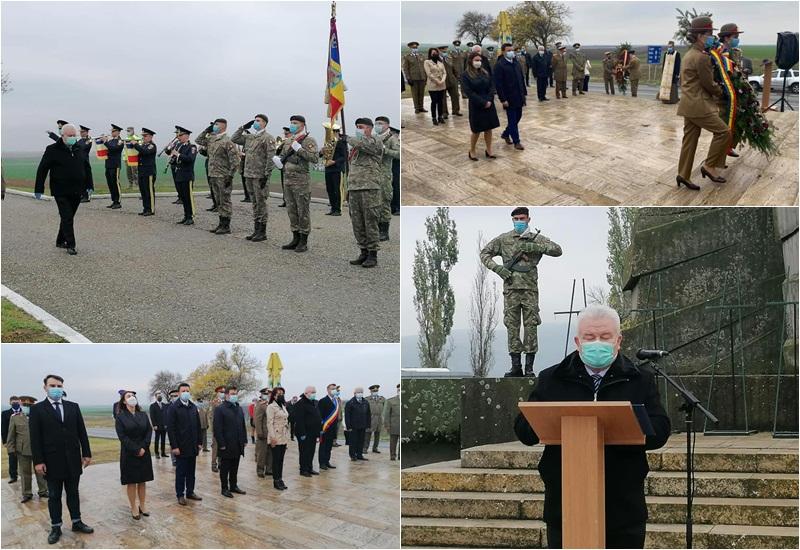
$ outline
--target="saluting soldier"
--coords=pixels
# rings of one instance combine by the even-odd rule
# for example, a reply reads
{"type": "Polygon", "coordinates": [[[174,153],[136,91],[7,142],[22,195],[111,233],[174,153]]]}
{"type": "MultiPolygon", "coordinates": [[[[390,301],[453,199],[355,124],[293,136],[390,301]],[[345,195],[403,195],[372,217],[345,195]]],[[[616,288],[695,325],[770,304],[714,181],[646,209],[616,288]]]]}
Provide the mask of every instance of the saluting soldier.
{"type": "Polygon", "coordinates": [[[61,119],[60,118],[57,122],[58,133],[50,131],[47,132],[48,136],[54,141],[57,141],[61,139],[61,131],[64,125],[69,124],[69,122],[61,119]]]}
{"type": "Polygon", "coordinates": [[[174,167],[175,183],[184,212],[184,218],[176,223],[180,225],[193,225],[195,208],[193,194],[193,184],[195,180],[194,165],[198,151],[198,147],[190,142],[191,131],[176,125],[176,130],[178,134],[178,143],[172,150],[170,154],[170,162],[174,167]]]}
{"type": "Polygon", "coordinates": [[[120,136],[121,127],[111,124],[111,138],[99,138],[107,149],[107,157],[105,161],[105,173],[106,181],[111,197],[112,203],[106,208],[117,209],[121,209],[120,197],[121,191],[119,177],[121,165],[121,155],[124,148],[124,143],[120,136]]]}
{"type": "Polygon", "coordinates": [[[623,69],[628,71],[630,80],[631,94],[632,97],[637,97],[639,81],[641,77],[640,60],[635,54],[635,50],[629,50],[629,62],[623,69]]]}
{"type": "Polygon", "coordinates": [[[375,122],[373,133],[383,145],[384,151],[381,159],[382,165],[382,178],[380,183],[382,199],[379,222],[379,241],[389,241],[389,231],[392,214],[393,180],[393,162],[400,158],[400,137],[391,131],[389,118],[385,116],[377,116],[375,122]]]}
{"type": "MultiPolygon", "coordinates": [[[[460,110],[460,101],[458,83],[460,78],[457,73],[455,60],[451,56],[448,50],[448,46],[444,45],[439,48],[441,58],[445,66],[446,78],[445,80],[446,92],[449,96],[452,107],[452,114],[456,116],[463,116],[460,110]]],[[[449,118],[449,112],[446,99],[443,99],[443,118],[449,118]]]]}
{"type": "Polygon", "coordinates": [[[254,408],[254,423],[256,440],[255,443],[255,457],[257,468],[257,476],[261,478],[272,475],[272,455],[269,445],[269,429],[267,415],[267,408],[270,398],[271,391],[268,387],[264,387],[259,392],[259,399],[254,408]]]}
{"type": "Polygon", "coordinates": [[[370,425],[365,434],[364,450],[365,454],[369,451],[370,437],[373,441],[372,452],[380,454],[378,447],[380,438],[382,423],[382,414],[386,399],[378,394],[380,386],[379,384],[369,385],[370,394],[366,399],[369,404],[370,412],[370,425]]]}
{"type": "Polygon", "coordinates": [[[428,111],[424,109],[424,95],[427,78],[424,68],[425,57],[419,51],[419,42],[413,41],[406,44],[410,49],[409,53],[403,56],[403,71],[406,80],[411,87],[412,97],[415,113],[423,113],[428,111]]]}
{"type": "Polygon", "coordinates": [[[584,95],[583,86],[585,73],[586,61],[585,55],[581,51],[581,44],[576,42],[573,46],[573,52],[570,52],[569,59],[572,63],[572,95],[575,96],[579,94],[584,95]]]}
{"type": "Polygon", "coordinates": [[[512,377],[523,376],[521,357],[522,351],[526,354],[524,375],[532,377],[535,354],[538,350],[537,327],[541,322],[539,310],[537,266],[543,255],[556,257],[561,256],[562,251],[559,245],[537,232],[533,234],[529,228],[530,217],[528,207],[517,207],[511,213],[514,229],[493,239],[480,252],[480,260],[486,267],[500,276],[504,282],[504,321],[508,334],[508,347],[511,360],[511,369],[505,376],[512,377]],[[494,258],[498,256],[502,257],[502,263],[496,263],[494,258]],[[521,325],[523,330],[523,337],[519,338],[521,325]]]}
{"type": "Polygon", "coordinates": [[[139,163],[137,171],[138,183],[143,205],[143,211],[138,215],[145,216],[154,216],[156,168],[156,159],[157,149],[153,139],[155,132],[143,127],[142,130],[142,144],[132,140],[127,145],[139,152],[139,163]]]}
{"type": "Polygon", "coordinates": [[[276,149],[276,139],[266,129],[269,120],[265,114],[257,114],[253,119],[237,129],[232,138],[233,142],[244,147],[244,162],[243,173],[246,187],[250,190],[253,209],[254,232],[245,238],[254,242],[266,241],[266,230],[268,218],[267,205],[267,200],[269,193],[269,181],[273,167],[272,159],[275,155],[276,149]],[[252,133],[245,134],[245,130],[252,130],[252,133]]]}
{"type": "Polygon", "coordinates": [[[379,221],[382,204],[381,191],[381,182],[383,177],[381,161],[384,149],[382,141],[373,135],[373,122],[368,118],[363,117],[356,120],[356,136],[348,136],[348,143],[351,147],[349,186],[349,210],[355,239],[360,249],[360,255],[355,259],[350,261],[350,265],[360,265],[365,268],[377,266],[377,252],[379,248],[379,221]]]}
{"type": "Polygon", "coordinates": [[[79,149],[84,159],[85,165],[85,185],[83,193],[81,197],[81,202],[88,203],[94,191],[92,170],[89,158],[91,149],[93,144],[93,140],[89,135],[90,128],[80,125],[80,138],[77,143],[79,149]]]}
{"type": "Polygon", "coordinates": [[[568,76],[566,52],[566,46],[559,44],[557,52],[553,55],[552,64],[556,90],[556,98],[567,99],[567,80],[568,76]]]}
{"type": "Polygon", "coordinates": [[[208,231],[219,235],[231,233],[230,226],[232,212],[231,195],[233,178],[239,166],[239,151],[226,132],[228,122],[223,118],[217,118],[197,137],[196,144],[207,147],[209,163],[208,168],[209,172],[208,176],[210,185],[214,187],[214,194],[217,200],[219,220],[217,227],[208,231]]]}
{"type": "Polygon", "coordinates": [[[290,131],[292,137],[284,140],[279,153],[273,159],[274,165],[280,169],[284,169],[285,179],[285,187],[284,198],[286,202],[293,238],[291,242],[283,245],[282,249],[298,252],[304,252],[308,250],[307,244],[311,228],[310,217],[310,166],[318,161],[318,147],[316,141],[308,133],[306,127],[306,119],[301,115],[293,115],[290,119],[290,131]]]}
{"type": "Polygon", "coordinates": [[[18,412],[13,412],[9,419],[8,432],[6,444],[9,455],[14,454],[17,458],[18,469],[22,484],[22,495],[21,504],[32,500],[32,476],[35,472],[38,491],[38,495],[40,499],[48,498],[48,489],[44,476],[34,471],[29,425],[30,408],[37,400],[30,396],[20,396],[21,407],[18,412]]]}
{"type": "Polygon", "coordinates": [[[615,62],[610,51],[606,51],[602,62],[603,68],[603,74],[605,90],[605,94],[615,95],[614,70],[615,62]]]}

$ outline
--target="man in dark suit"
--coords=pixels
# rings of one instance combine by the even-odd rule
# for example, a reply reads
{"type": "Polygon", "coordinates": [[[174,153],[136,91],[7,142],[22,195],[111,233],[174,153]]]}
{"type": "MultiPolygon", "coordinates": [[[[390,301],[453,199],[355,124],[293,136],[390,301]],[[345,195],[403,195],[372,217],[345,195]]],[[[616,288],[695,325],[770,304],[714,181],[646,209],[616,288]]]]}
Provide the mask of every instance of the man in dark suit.
{"type": "MultiPolygon", "coordinates": [[[[5,447],[6,446],[9,429],[10,419],[13,414],[18,414],[21,410],[21,401],[18,396],[12,395],[9,402],[11,408],[3,411],[2,414],[2,442],[5,447]]],[[[16,453],[8,452],[7,447],[6,449],[8,453],[9,471],[9,483],[15,483],[18,479],[18,462],[16,453]]]]}
{"type": "Polygon", "coordinates": [[[525,105],[527,93],[521,67],[515,58],[512,44],[506,43],[502,45],[502,56],[497,60],[493,72],[494,81],[498,98],[506,111],[508,123],[501,136],[508,144],[514,144],[515,149],[524,150],[519,137],[518,123],[522,116],[522,109],[525,105]]]}
{"type": "Polygon", "coordinates": [[[163,397],[160,391],[155,395],[155,401],[149,406],[149,414],[151,423],[155,434],[154,443],[154,453],[156,458],[167,457],[165,450],[166,432],[166,406],[163,402],[163,397]]]}
{"type": "MultiPolygon", "coordinates": [[[[655,434],[646,436],[645,444],[640,446],[627,446],[615,445],[605,447],[605,464],[606,548],[644,548],[647,513],[644,491],[645,478],[649,470],[645,451],[662,447],[669,437],[671,426],[670,421],[662,405],[653,371],[643,366],[636,366],[619,352],[621,343],[620,321],[617,312],[606,306],[594,304],[584,309],[578,317],[575,341],[577,348],[560,363],[541,372],[528,401],[625,401],[644,405],[655,434]]],[[[543,518],[547,525],[547,548],[562,548],[561,447],[556,445],[545,445],[538,467],[545,489],[543,518]]],[[[526,445],[536,445],[540,439],[520,413],[516,418],[514,427],[519,440],[526,445]]]]}
{"type": "Polygon", "coordinates": [[[335,466],[330,463],[332,448],[337,436],[338,431],[339,419],[341,413],[338,400],[337,401],[338,393],[336,384],[329,384],[327,387],[327,395],[318,401],[318,408],[322,421],[322,426],[318,456],[320,470],[335,469],[335,466]]]}
{"type": "Polygon", "coordinates": [[[195,483],[196,459],[202,447],[200,422],[198,409],[191,400],[190,385],[185,382],[181,382],[178,387],[179,397],[168,408],[166,414],[167,432],[172,454],[176,460],[175,481],[176,496],[180,505],[187,505],[186,499],[199,501],[203,499],[194,493],[195,483]]]}
{"type": "Polygon", "coordinates": [[[313,459],[315,452],[317,438],[321,435],[322,421],[316,399],[316,388],[309,385],[293,407],[291,414],[294,420],[295,432],[298,442],[300,475],[306,477],[314,475],[320,475],[318,471],[313,470],[313,459]]]}
{"type": "Polygon", "coordinates": [[[247,432],[243,412],[238,403],[238,387],[228,385],[225,400],[214,409],[213,430],[218,447],[219,469],[221,484],[221,494],[232,499],[234,493],[243,495],[247,493],[238,487],[238,470],[240,459],[244,455],[244,451],[247,444],[247,432]]]}
{"type": "Polygon", "coordinates": [[[546,92],[547,91],[548,79],[551,73],[551,69],[550,60],[546,54],[544,47],[540,45],[536,54],[533,55],[531,61],[531,67],[537,86],[537,96],[540,101],[547,101],[546,92]]]}
{"type": "Polygon", "coordinates": [[[91,453],[88,436],[79,406],[75,403],[64,401],[63,378],[56,375],[47,375],[43,382],[47,397],[31,407],[29,421],[32,457],[36,473],[46,477],[49,496],[48,507],[52,525],[47,543],[54,544],[61,538],[62,512],[62,490],[65,494],[74,532],[93,533],[93,529],[81,521],[79,490],[79,482],[83,469],[91,464],[91,453]]]}
{"type": "Polygon", "coordinates": [[[354,397],[349,400],[345,405],[344,417],[349,436],[348,444],[349,448],[349,455],[352,461],[362,460],[367,461],[363,456],[365,435],[366,431],[371,426],[371,416],[370,407],[368,401],[363,398],[363,387],[356,387],[354,390],[354,397]]]}

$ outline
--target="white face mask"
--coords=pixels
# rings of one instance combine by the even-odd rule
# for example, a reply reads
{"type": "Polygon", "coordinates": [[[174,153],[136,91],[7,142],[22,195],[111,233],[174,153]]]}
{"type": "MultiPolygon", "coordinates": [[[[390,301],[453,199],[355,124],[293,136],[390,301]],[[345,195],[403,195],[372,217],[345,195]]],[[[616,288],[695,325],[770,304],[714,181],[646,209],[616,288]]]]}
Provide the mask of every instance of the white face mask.
{"type": "Polygon", "coordinates": [[[472,65],[476,68],[481,68],[482,64],[482,61],[478,60],[474,61],[473,61],[472,65]]]}
{"type": "Polygon", "coordinates": [[[133,407],[137,405],[138,403],[138,401],[136,397],[132,396],[126,399],[126,401],[127,405],[133,407]]]}

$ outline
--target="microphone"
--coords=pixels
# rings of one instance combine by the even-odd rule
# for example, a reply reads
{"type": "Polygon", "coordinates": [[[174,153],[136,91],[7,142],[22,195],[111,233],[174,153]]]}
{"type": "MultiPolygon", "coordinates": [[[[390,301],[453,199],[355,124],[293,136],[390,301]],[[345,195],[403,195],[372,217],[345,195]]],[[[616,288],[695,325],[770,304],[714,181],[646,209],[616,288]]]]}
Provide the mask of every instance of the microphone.
{"type": "Polygon", "coordinates": [[[669,355],[669,351],[659,350],[640,349],[636,352],[636,357],[641,360],[658,359],[669,355]]]}

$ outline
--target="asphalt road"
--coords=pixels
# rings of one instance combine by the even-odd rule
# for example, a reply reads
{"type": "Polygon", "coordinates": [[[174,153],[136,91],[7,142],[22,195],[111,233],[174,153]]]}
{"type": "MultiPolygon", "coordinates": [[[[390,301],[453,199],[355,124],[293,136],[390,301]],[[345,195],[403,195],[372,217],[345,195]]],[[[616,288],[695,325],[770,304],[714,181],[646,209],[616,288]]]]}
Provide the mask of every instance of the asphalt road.
{"type": "Polygon", "coordinates": [[[286,210],[278,207],[279,199],[269,198],[268,241],[253,244],[243,238],[252,231],[251,205],[233,200],[232,235],[217,236],[205,230],[216,226],[216,216],[204,210],[211,202],[196,195],[196,226],[175,225],[183,210],[166,197],[156,199],[156,215],[147,219],[137,215],[142,204],[136,199],[123,199],[123,210],[107,210],[108,198],[81,205],[76,217],[77,256],[69,256],[54,244],[58,218],[55,202],[8,194],[2,204],[2,283],[96,342],[397,342],[399,338],[399,217],[393,217],[390,242],[382,244],[377,268],[365,269],[348,263],[358,252],[347,213],[340,217],[325,216],[327,205],[311,204],[312,229],[308,252],[300,254],[279,248],[291,238],[286,210]]]}

